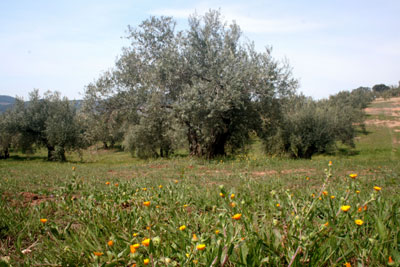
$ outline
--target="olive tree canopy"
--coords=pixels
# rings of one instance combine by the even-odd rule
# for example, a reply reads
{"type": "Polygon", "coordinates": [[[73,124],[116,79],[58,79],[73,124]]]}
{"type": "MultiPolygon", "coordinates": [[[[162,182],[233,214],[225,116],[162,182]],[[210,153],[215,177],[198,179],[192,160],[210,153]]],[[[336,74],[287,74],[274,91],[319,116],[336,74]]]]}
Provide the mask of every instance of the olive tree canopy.
{"type": "Polygon", "coordinates": [[[228,24],[222,21],[219,11],[210,11],[203,16],[192,15],[188,20],[189,29],[176,31],[176,22],[170,17],[152,17],[146,20],[136,28],[128,27],[130,47],[124,48],[122,56],[118,60],[106,87],[96,88],[95,83],[88,86],[93,96],[93,90],[100,96],[112,95],[120,97],[119,108],[125,110],[129,128],[127,135],[133,144],[128,147],[135,149],[149,149],[159,155],[173,147],[177,136],[183,132],[192,155],[211,157],[225,154],[227,148],[233,150],[243,147],[249,139],[249,132],[260,131],[272,124],[274,108],[280,99],[294,92],[298,84],[291,76],[290,68],[285,64],[281,64],[273,59],[268,48],[262,53],[256,51],[253,44],[242,40],[242,31],[235,22],[228,24]]]}

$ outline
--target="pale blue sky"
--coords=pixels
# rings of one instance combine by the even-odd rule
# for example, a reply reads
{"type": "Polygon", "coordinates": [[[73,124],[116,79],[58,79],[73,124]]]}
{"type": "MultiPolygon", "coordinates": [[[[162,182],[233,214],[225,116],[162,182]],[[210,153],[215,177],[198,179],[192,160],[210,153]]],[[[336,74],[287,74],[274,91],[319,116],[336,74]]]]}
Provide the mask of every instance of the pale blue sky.
{"type": "Polygon", "coordinates": [[[122,38],[126,33],[127,25],[136,26],[151,15],[172,15],[178,22],[179,28],[185,28],[188,15],[196,11],[201,15],[209,9],[220,9],[224,18],[228,21],[235,20],[241,27],[247,39],[254,41],[257,49],[263,50],[265,46],[273,46],[273,57],[282,60],[287,59],[293,68],[293,75],[300,80],[300,92],[319,99],[341,91],[382,83],[390,85],[398,84],[400,77],[400,1],[374,0],[298,1],[262,1],[258,0],[238,1],[184,1],[72,0],[68,1],[44,0],[1,0],[0,5],[0,94],[27,97],[32,88],[39,88],[42,93],[47,90],[56,90],[71,99],[79,99],[83,98],[84,86],[98,77],[100,73],[112,67],[122,48],[130,43],[122,38]]]}

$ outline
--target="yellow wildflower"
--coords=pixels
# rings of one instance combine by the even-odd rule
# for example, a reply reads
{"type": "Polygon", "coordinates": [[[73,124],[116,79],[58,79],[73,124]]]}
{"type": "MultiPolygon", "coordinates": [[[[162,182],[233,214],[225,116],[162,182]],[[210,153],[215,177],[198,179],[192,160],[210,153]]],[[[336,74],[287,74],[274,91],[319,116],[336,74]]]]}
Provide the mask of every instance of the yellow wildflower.
{"type": "Polygon", "coordinates": [[[334,199],[336,197],[333,195],[329,198],[334,199]]]}
{"type": "Polygon", "coordinates": [[[355,194],[360,194],[360,191],[358,190],[354,191],[357,193],[355,194]]]}
{"type": "Polygon", "coordinates": [[[110,185],[110,182],[108,181],[104,184],[109,185],[110,185]]]}
{"type": "Polygon", "coordinates": [[[193,234],[192,239],[192,241],[198,241],[198,238],[196,234],[193,234]]]}
{"type": "Polygon", "coordinates": [[[147,191],[147,188],[142,188],[143,191],[147,191]]]}
{"type": "Polygon", "coordinates": [[[392,265],[394,262],[391,256],[390,257],[389,255],[388,264],[392,265]]]}
{"type": "Polygon", "coordinates": [[[276,207],[280,207],[280,204],[278,203],[277,202],[276,207]]]}
{"type": "Polygon", "coordinates": [[[381,191],[381,187],[375,186],[374,185],[373,189],[378,192],[379,191],[381,191]]]}
{"type": "Polygon", "coordinates": [[[325,197],[326,195],[327,197],[328,193],[327,191],[323,191],[322,193],[325,197]]]}
{"type": "Polygon", "coordinates": [[[198,246],[197,244],[197,248],[196,246],[197,250],[201,250],[201,251],[205,249],[206,245],[204,244],[199,244],[198,246]]]}
{"type": "Polygon", "coordinates": [[[150,239],[148,237],[146,240],[145,238],[142,242],[142,245],[146,247],[148,247],[150,243],[150,239]]]}
{"type": "Polygon", "coordinates": [[[136,237],[138,234],[139,233],[133,233],[133,237],[136,237]]]}
{"type": "Polygon", "coordinates": [[[174,180],[174,183],[177,184],[178,182],[178,180],[174,180]]]}
{"type": "Polygon", "coordinates": [[[180,226],[179,229],[180,231],[184,231],[186,228],[186,226],[184,225],[180,226]]]}
{"type": "Polygon", "coordinates": [[[347,262],[343,265],[346,267],[351,267],[351,264],[348,262],[347,262]]]}
{"type": "Polygon", "coordinates": [[[233,214],[232,219],[236,220],[240,220],[242,215],[243,214],[238,214],[240,213],[234,215],[233,214]]]}
{"type": "Polygon", "coordinates": [[[92,253],[96,256],[101,256],[105,253],[101,252],[94,252],[92,253]]]}
{"type": "Polygon", "coordinates": [[[72,168],[72,171],[76,171],[74,170],[76,169],[74,165],[72,168]]]}
{"type": "Polygon", "coordinates": [[[329,225],[329,222],[327,222],[323,225],[326,227],[330,226],[329,225]]]}
{"type": "Polygon", "coordinates": [[[144,204],[143,205],[147,207],[151,206],[150,205],[150,201],[146,201],[142,203],[144,204]]]}
{"type": "Polygon", "coordinates": [[[47,219],[44,218],[40,219],[40,222],[45,223],[49,220],[47,219]]]}
{"type": "Polygon", "coordinates": [[[109,247],[113,246],[114,243],[113,240],[111,240],[107,242],[108,246],[111,246],[109,247]]]}
{"type": "Polygon", "coordinates": [[[160,190],[163,186],[161,185],[159,185],[160,190]]]}
{"type": "Polygon", "coordinates": [[[224,197],[224,194],[222,192],[218,194],[221,195],[219,196],[224,197]]]}
{"type": "Polygon", "coordinates": [[[332,161],[329,161],[328,166],[332,166],[332,161]]]}
{"type": "Polygon", "coordinates": [[[117,183],[113,184],[117,187],[120,185],[117,183]]]}
{"type": "Polygon", "coordinates": [[[345,206],[341,206],[341,210],[344,212],[346,212],[352,207],[348,205],[343,205],[345,206]]]}
{"type": "Polygon", "coordinates": [[[233,209],[236,205],[236,203],[235,202],[231,202],[230,205],[233,209]]]}
{"type": "Polygon", "coordinates": [[[356,219],[355,222],[357,225],[361,226],[364,222],[360,219],[356,219]]]}
{"type": "Polygon", "coordinates": [[[150,261],[149,259],[144,259],[143,263],[144,261],[144,265],[148,265],[150,261]]]}
{"type": "Polygon", "coordinates": [[[195,264],[199,263],[198,262],[198,260],[194,259],[193,262],[195,264]]]}
{"type": "Polygon", "coordinates": [[[235,198],[235,194],[231,194],[230,198],[232,199],[235,198]]]}
{"type": "Polygon", "coordinates": [[[354,173],[350,174],[349,177],[353,179],[357,178],[358,175],[354,173]]]}
{"type": "Polygon", "coordinates": [[[215,234],[218,235],[220,232],[220,230],[215,230],[215,234]]]}
{"type": "Polygon", "coordinates": [[[136,249],[134,245],[130,245],[130,253],[133,254],[136,252],[136,249]]]}

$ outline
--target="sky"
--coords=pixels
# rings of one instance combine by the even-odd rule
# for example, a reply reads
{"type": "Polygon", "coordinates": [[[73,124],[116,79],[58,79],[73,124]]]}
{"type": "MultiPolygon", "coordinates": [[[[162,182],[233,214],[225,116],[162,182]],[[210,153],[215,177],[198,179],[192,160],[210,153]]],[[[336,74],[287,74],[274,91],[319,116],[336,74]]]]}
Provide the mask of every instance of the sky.
{"type": "Polygon", "coordinates": [[[258,0],[236,1],[187,1],[79,0],[0,0],[0,95],[20,96],[27,100],[29,92],[36,88],[42,93],[48,90],[57,91],[70,99],[83,99],[86,84],[92,82],[104,72],[112,68],[124,47],[130,46],[126,38],[128,25],[136,27],[144,20],[152,16],[173,16],[177,22],[179,29],[186,29],[188,16],[195,12],[201,16],[210,9],[220,9],[223,17],[228,23],[234,20],[241,27],[245,40],[254,42],[257,50],[261,52],[267,47],[272,47],[272,54],[275,59],[288,63],[292,68],[293,76],[300,81],[299,92],[317,99],[325,98],[344,90],[350,90],[363,86],[371,87],[376,84],[398,85],[400,77],[400,0],[344,0],[328,1],[314,0],[304,1],[296,0],[266,1],[258,0]]]}

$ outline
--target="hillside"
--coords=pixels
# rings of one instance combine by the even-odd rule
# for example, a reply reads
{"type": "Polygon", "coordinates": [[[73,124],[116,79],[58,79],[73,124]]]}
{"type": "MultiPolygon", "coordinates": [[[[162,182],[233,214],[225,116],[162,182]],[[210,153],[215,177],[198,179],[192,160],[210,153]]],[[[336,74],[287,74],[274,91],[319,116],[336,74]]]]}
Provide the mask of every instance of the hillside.
{"type": "Polygon", "coordinates": [[[1,113],[12,107],[16,100],[16,98],[9,96],[4,95],[0,95],[0,113],[1,113]]]}
{"type": "MultiPolygon", "coordinates": [[[[16,98],[10,96],[4,95],[0,95],[0,113],[2,113],[11,108],[14,104],[16,100],[16,98]]],[[[79,110],[82,104],[83,100],[71,100],[70,102],[75,104],[75,107],[79,110]]]]}

